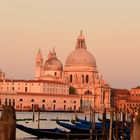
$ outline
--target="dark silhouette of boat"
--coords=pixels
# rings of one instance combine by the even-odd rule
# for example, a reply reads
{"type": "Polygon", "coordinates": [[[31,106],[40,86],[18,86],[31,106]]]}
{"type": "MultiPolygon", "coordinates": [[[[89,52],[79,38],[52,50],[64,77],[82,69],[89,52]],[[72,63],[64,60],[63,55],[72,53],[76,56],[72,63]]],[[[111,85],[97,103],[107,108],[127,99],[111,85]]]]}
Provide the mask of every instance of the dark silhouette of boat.
{"type": "MultiPolygon", "coordinates": [[[[86,124],[78,122],[77,122],[74,124],[72,124],[64,122],[57,120],[56,123],[61,126],[71,131],[72,132],[82,133],[86,133],[86,134],[90,133],[90,132],[92,128],[94,132],[96,132],[96,134],[101,134],[102,132],[102,123],[96,122],[95,125],[95,129],[93,129],[93,126],[90,124],[86,124]]],[[[106,125],[107,129],[106,128],[107,133],[109,129],[109,125],[106,125]]]]}
{"type": "Polygon", "coordinates": [[[19,124],[16,124],[16,128],[29,134],[36,136],[40,138],[45,138],[43,137],[48,138],[65,138],[66,136],[65,137],[66,131],[62,131],[62,130],[58,128],[50,129],[38,129],[27,127],[23,125],[19,124]]]}
{"type": "Polygon", "coordinates": [[[81,126],[77,125],[64,122],[57,120],[56,123],[61,126],[71,131],[71,132],[84,133],[90,133],[90,129],[88,124],[88,126],[86,125],[81,126]]]}
{"type": "MultiPolygon", "coordinates": [[[[84,134],[86,133],[80,133],[70,132],[62,131],[62,130],[58,128],[50,129],[36,129],[24,126],[20,124],[18,124],[17,123],[16,128],[27,133],[35,136],[39,138],[43,138],[54,139],[89,139],[91,135],[90,133],[84,134]]],[[[96,134],[92,134],[93,138],[94,136],[93,140],[97,137],[97,138],[101,138],[102,136],[103,135],[99,135],[97,136],[96,134]]]]}

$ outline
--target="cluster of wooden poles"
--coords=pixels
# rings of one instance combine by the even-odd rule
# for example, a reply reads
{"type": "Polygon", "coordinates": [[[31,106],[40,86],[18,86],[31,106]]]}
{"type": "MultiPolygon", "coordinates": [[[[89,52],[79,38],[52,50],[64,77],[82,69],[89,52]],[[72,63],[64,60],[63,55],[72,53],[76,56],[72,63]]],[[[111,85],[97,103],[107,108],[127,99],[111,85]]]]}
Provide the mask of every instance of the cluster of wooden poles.
{"type": "MultiPolygon", "coordinates": [[[[136,123],[138,124],[139,122],[139,134],[140,132],[140,113],[138,113],[137,119],[139,115],[139,119],[137,123],[135,120],[135,119],[138,120],[134,117],[134,113],[135,112],[131,113],[124,111],[120,111],[116,108],[114,109],[113,107],[110,111],[110,125],[109,130],[107,130],[106,125],[105,125],[108,119],[107,117],[106,119],[106,109],[104,108],[102,115],[102,140],[114,140],[115,137],[115,140],[120,140],[120,138],[119,134],[121,130],[121,140],[125,140],[125,131],[124,133],[125,128],[129,128],[130,130],[130,140],[135,140],[137,140],[135,139],[133,137],[133,136],[137,137],[138,133],[137,135],[133,134],[136,133],[132,130],[135,128],[136,123]],[[115,122],[115,128],[113,128],[113,122],[115,122]]],[[[92,140],[93,135],[91,134],[96,133],[95,124],[95,112],[96,111],[92,110],[90,112],[90,120],[92,123],[90,135],[90,140],[92,140]]],[[[140,136],[139,139],[137,139],[138,140],[140,140],[140,136]]],[[[137,127],[136,129],[138,130],[137,127]]],[[[140,112],[139,110],[138,112],[140,112]]]]}

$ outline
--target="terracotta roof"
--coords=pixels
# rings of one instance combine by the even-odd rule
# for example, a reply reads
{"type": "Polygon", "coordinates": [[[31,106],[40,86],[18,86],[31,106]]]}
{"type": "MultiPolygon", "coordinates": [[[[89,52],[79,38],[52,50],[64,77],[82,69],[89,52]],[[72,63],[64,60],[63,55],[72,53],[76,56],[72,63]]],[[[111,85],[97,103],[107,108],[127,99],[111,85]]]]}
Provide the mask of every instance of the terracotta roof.
{"type": "Polygon", "coordinates": [[[140,89],[140,86],[136,86],[138,87],[131,88],[134,89],[140,89]]]}
{"type": "Polygon", "coordinates": [[[111,96],[115,96],[119,95],[117,96],[122,95],[128,95],[129,96],[130,95],[130,91],[127,89],[121,89],[111,88],[111,96]]]}

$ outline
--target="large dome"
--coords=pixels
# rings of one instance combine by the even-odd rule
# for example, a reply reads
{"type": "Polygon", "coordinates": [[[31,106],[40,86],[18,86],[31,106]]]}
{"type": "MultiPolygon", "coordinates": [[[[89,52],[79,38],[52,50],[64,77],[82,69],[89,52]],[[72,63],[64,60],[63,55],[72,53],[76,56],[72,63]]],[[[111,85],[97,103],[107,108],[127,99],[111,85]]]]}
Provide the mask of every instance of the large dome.
{"type": "Polygon", "coordinates": [[[72,51],[68,57],[65,64],[66,67],[75,66],[87,66],[96,67],[96,62],[94,57],[88,50],[84,49],[77,49],[73,51],[72,51]]]}
{"type": "Polygon", "coordinates": [[[46,61],[44,66],[44,70],[51,70],[62,71],[63,70],[63,66],[61,62],[61,61],[56,58],[51,58],[47,60],[46,61]]]}
{"type": "Polygon", "coordinates": [[[84,36],[82,35],[82,31],[79,37],[78,37],[76,46],[75,50],[71,52],[66,61],[65,64],[66,67],[77,66],[83,66],[96,67],[96,62],[94,56],[87,50],[84,36]]]}

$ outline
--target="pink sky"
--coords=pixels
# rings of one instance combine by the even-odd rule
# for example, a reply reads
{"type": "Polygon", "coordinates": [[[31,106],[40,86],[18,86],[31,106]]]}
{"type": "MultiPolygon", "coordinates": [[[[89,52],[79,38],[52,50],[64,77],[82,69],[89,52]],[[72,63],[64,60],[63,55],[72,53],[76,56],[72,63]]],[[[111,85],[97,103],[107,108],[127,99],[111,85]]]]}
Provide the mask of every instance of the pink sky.
{"type": "Polygon", "coordinates": [[[77,37],[82,29],[85,36],[88,50],[92,52],[95,57],[99,71],[103,76],[103,77],[112,87],[129,88],[140,85],[140,32],[140,0],[119,0],[115,1],[111,0],[103,0],[99,1],[95,0],[24,0],[5,0],[0,2],[0,67],[6,74],[8,78],[21,79],[33,79],[34,75],[34,58],[39,48],[42,50],[44,58],[46,58],[49,50],[55,47],[57,52],[58,57],[64,64],[66,59],[69,54],[75,47],[77,37]]]}

